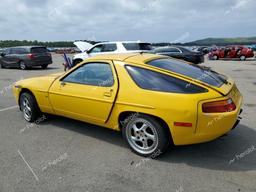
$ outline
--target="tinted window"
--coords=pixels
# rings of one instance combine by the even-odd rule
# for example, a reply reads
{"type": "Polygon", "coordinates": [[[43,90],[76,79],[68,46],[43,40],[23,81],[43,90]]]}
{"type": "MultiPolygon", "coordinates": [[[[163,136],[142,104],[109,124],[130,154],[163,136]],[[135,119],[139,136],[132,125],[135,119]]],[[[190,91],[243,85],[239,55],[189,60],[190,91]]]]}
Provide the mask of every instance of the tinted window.
{"type": "Polygon", "coordinates": [[[89,53],[97,53],[102,52],[103,45],[98,45],[96,46],[89,51],[89,53]]]}
{"type": "Polygon", "coordinates": [[[180,50],[176,48],[168,47],[164,48],[159,48],[154,51],[157,53],[164,53],[169,52],[176,53],[180,53],[180,50]]]}
{"type": "Polygon", "coordinates": [[[176,48],[168,48],[168,50],[167,48],[168,52],[178,53],[182,52],[178,49],[176,48]]]}
{"type": "Polygon", "coordinates": [[[207,92],[207,90],[198,86],[195,85],[187,82],[167,75],[156,72],[138,67],[126,66],[127,69],[130,75],[137,85],[142,88],[145,89],[156,91],[166,92],[181,93],[198,93],[207,92]]]}
{"type": "Polygon", "coordinates": [[[100,51],[105,52],[112,52],[116,50],[117,50],[117,48],[116,44],[104,44],[102,50],[100,51]]]}
{"type": "Polygon", "coordinates": [[[11,48],[11,54],[25,54],[29,52],[24,48],[11,48]]]}
{"type": "Polygon", "coordinates": [[[210,85],[211,85],[219,87],[225,83],[227,78],[211,70],[207,69],[204,68],[197,65],[195,65],[184,63],[180,61],[169,59],[157,59],[149,62],[147,64],[160,68],[164,69],[180,74],[184,75],[197,80],[201,81],[210,85]]]}
{"type": "Polygon", "coordinates": [[[123,43],[123,45],[126,49],[127,50],[152,50],[152,46],[148,43],[123,43]]]}
{"type": "Polygon", "coordinates": [[[35,48],[31,48],[31,53],[44,53],[48,52],[47,48],[43,47],[33,47],[35,48]]]}
{"type": "Polygon", "coordinates": [[[9,48],[8,47],[5,51],[5,54],[10,54],[11,53],[11,49],[9,48]]]}
{"type": "Polygon", "coordinates": [[[111,67],[109,64],[101,63],[91,63],[83,65],[82,66],[78,68],[62,80],[68,82],[83,84],[99,86],[105,87],[109,87],[113,85],[114,81],[112,72],[111,67]]]}

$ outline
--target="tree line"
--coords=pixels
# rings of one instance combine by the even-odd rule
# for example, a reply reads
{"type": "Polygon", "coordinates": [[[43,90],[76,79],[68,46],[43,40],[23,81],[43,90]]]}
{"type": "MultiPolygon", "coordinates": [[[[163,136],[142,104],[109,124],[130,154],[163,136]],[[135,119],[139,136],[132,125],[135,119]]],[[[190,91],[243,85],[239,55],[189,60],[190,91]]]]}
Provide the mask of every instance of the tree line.
{"type": "MultiPolygon", "coordinates": [[[[74,46],[73,41],[52,41],[54,42],[49,41],[45,41],[45,42],[34,40],[35,41],[23,40],[0,40],[0,48],[12,47],[19,46],[32,46],[30,45],[37,46],[54,47],[75,47],[75,44],[74,46]]],[[[89,43],[94,44],[98,42],[92,41],[86,41],[89,43]]]]}

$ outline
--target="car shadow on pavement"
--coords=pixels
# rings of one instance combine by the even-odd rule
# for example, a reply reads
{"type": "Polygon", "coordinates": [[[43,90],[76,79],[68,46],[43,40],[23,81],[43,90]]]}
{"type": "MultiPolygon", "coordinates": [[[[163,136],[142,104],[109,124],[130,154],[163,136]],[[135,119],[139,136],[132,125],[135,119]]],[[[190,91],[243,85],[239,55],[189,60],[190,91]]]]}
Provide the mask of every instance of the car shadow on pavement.
{"type": "Polygon", "coordinates": [[[63,66],[58,67],[54,67],[50,66],[48,67],[45,69],[44,69],[40,67],[35,67],[29,68],[25,70],[21,70],[20,68],[5,68],[0,70],[12,70],[27,71],[45,71],[52,70],[61,69],[62,67],[63,71],[64,71],[64,70],[63,66]]]}
{"type": "MultiPolygon", "coordinates": [[[[61,67],[62,66],[58,67],[54,67],[50,66],[48,67],[45,69],[44,69],[40,67],[33,67],[26,70],[33,71],[42,71],[46,70],[44,71],[53,70],[60,69],[61,67]]],[[[64,67],[63,70],[64,72],[64,67]]]]}
{"type": "Polygon", "coordinates": [[[52,115],[45,121],[40,123],[40,125],[46,125],[48,124],[53,125],[62,129],[68,129],[68,130],[76,132],[80,134],[84,134],[84,135],[98,139],[116,145],[124,147],[126,147],[126,145],[122,137],[122,136],[121,132],[116,131],[102,127],[83,122],[71,119],[58,116],[52,116],[52,115]]]}
{"type": "Polygon", "coordinates": [[[245,171],[256,170],[256,139],[256,130],[248,127],[246,125],[240,124],[237,128],[232,131],[226,136],[222,137],[211,142],[193,145],[181,146],[175,147],[169,150],[165,154],[158,158],[158,160],[170,163],[184,163],[190,166],[194,167],[198,167],[206,169],[218,170],[241,171],[245,171]]]}
{"type": "MultiPolygon", "coordinates": [[[[184,163],[192,167],[198,167],[206,169],[219,170],[242,171],[256,170],[256,162],[255,164],[256,156],[256,130],[250,128],[245,125],[240,124],[237,128],[232,131],[226,136],[222,137],[211,142],[193,145],[172,147],[165,153],[156,159],[154,161],[159,161],[166,162],[171,164],[184,163]]],[[[45,125],[50,124],[63,129],[67,129],[91,137],[116,145],[126,148],[128,148],[122,137],[121,132],[114,131],[109,129],[74,120],[56,116],[53,116],[48,120],[40,124],[45,125]]]]}

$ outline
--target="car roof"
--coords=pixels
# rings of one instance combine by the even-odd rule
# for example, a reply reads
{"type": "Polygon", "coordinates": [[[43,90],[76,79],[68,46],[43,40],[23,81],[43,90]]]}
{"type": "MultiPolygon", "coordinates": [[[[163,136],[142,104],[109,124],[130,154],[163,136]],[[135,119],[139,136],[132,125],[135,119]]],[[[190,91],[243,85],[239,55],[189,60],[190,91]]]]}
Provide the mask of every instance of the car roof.
{"type": "Polygon", "coordinates": [[[144,43],[151,44],[147,42],[137,41],[108,41],[104,42],[101,42],[94,45],[103,44],[109,44],[122,43],[144,43]]]}
{"type": "Polygon", "coordinates": [[[125,62],[134,63],[144,63],[150,60],[161,58],[167,58],[167,56],[163,56],[154,54],[145,53],[141,52],[142,53],[134,53],[112,54],[107,54],[95,56],[90,58],[86,59],[86,61],[105,60],[121,61],[125,62]]]}

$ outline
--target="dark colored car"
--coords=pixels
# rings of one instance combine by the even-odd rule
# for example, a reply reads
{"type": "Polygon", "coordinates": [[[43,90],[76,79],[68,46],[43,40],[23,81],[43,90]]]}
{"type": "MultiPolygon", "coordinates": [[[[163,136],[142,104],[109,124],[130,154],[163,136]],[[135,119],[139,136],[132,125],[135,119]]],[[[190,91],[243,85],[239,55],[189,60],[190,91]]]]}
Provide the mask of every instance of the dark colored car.
{"type": "Polygon", "coordinates": [[[169,56],[175,58],[184,60],[188,62],[190,62],[196,64],[203,63],[204,61],[204,54],[199,52],[192,51],[183,47],[164,47],[160,48],[156,48],[153,52],[156,54],[169,56]]]}
{"type": "Polygon", "coordinates": [[[5,50],[5,49],[0,48],[0,54],[2,54],[5,50]]]}
{"type": "Polygon", "coordinates": [[[199,47],[195,50],[202,53],[205,55],[209,53],[209,49],[211,48],[204,46],[200,47],[199,47]]]}
{"type": "Polygon", "coordinates": [[[16,47],[6,48],[4,52],[2,54],[1,52],[0,62],[0,66],[1,68],[12,67],[18,67],[24,70],[35,66],[40,66],[44,69],[48,67],[48,65],[52,63],[52,57],[46,47],[38,46],[22,46],[20,47],[16,47]]]}
{"type": "Polygon", "coordinates": [[[250,48],[254,51],[256,51],[256,45],[251,45],[247,47],[250,48]]]}
{"type": "Polygon", "coordinates": [[[254,53],[252,49],[247,47],[241,46],[228,46],[226,47],[220,48],[216,50],[212,51],[208,54],[209,59],[213,60],[224,59],[236,59],[236,58],[241,60],[242,61],[246,60],[248,58],[254,57],[254,53]]]}

